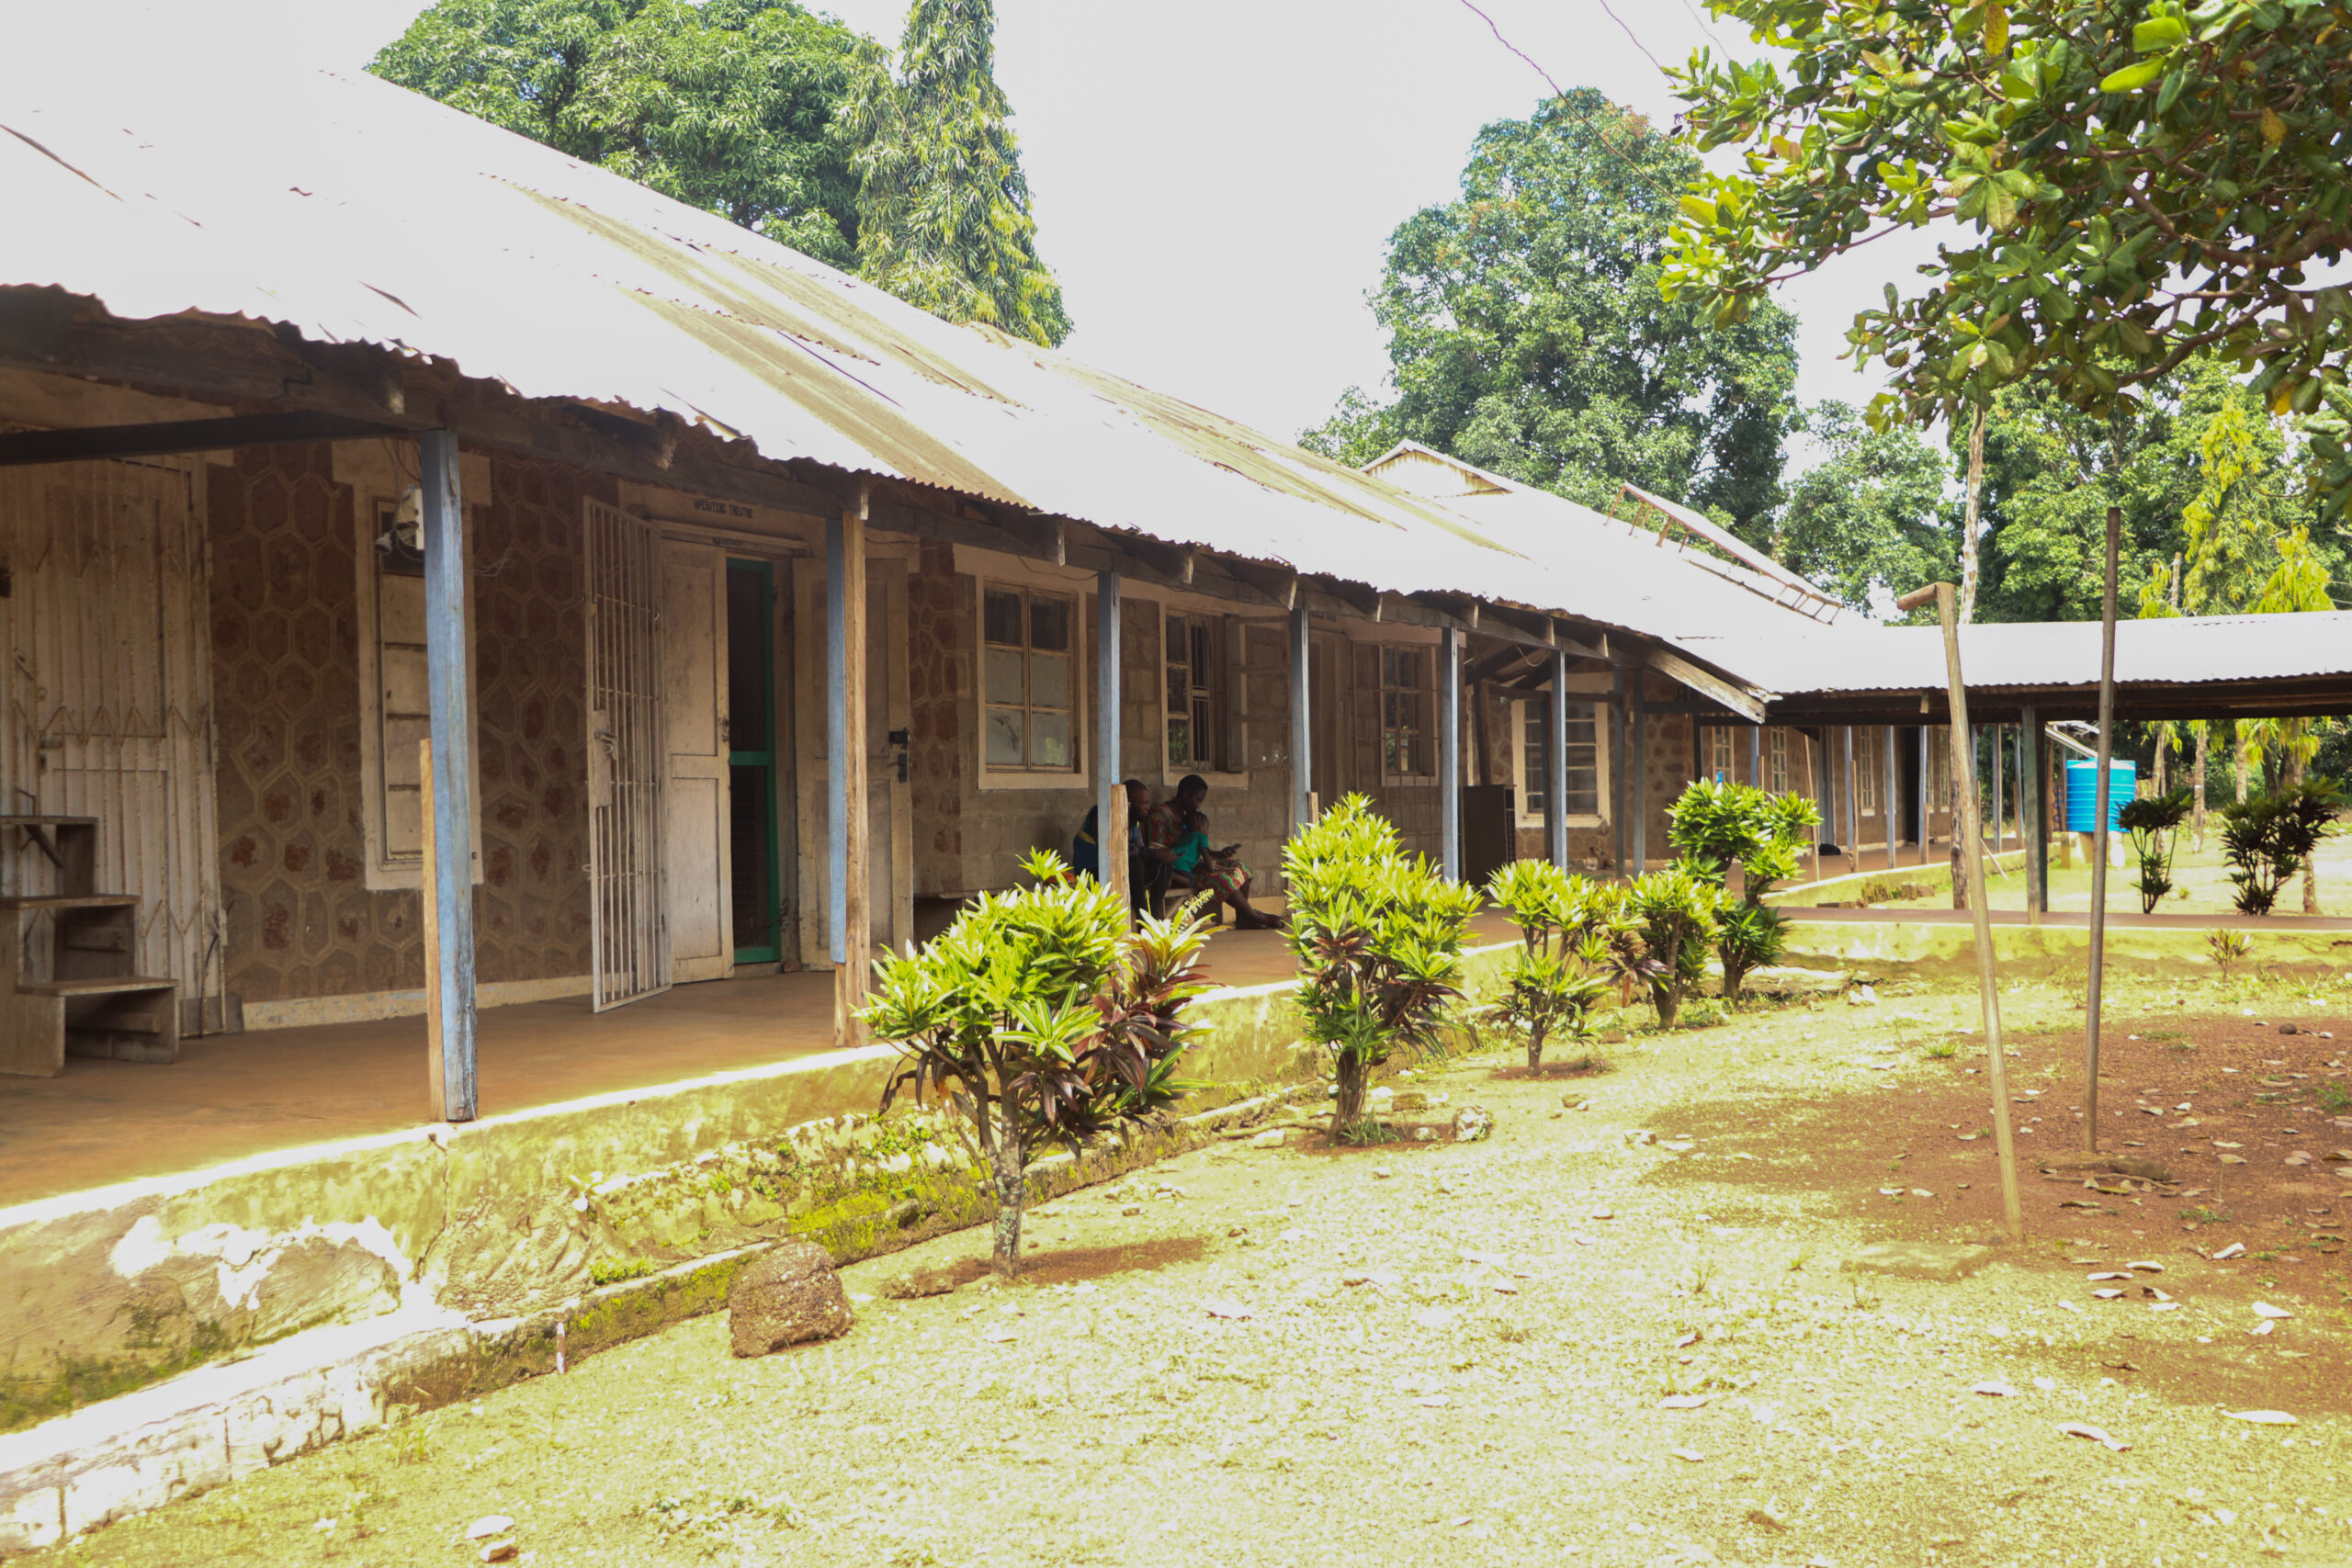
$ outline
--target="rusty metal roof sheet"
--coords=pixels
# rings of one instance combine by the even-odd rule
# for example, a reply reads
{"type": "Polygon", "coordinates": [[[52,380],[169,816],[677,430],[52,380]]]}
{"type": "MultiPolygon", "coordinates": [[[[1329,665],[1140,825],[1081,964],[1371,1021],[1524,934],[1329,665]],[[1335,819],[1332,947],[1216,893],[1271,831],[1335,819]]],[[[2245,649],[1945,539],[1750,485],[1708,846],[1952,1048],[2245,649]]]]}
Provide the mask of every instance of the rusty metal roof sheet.
{"type": "Polygon", "coordinates": [[[762,456],[887,476],[1392,591],[1454,592],[1676,641],[1694,627],[1769,626],[1783,615],[1712,573],[1642,542],[1505,526],[1316,457],[1243,425],[1004,334],[951,325],[739,227],[377,79],[322,73],[223,86],[211,73],[138,74],[119,56],[23,51],[0,68],[0,174],[12,210],[0,231],[0,284],[61,286],[132,321],[192,312],[278,322],[319,342],[363,342],[446,361],[527,398],[576,399],[675,413],[754,443],[762,456]]]}

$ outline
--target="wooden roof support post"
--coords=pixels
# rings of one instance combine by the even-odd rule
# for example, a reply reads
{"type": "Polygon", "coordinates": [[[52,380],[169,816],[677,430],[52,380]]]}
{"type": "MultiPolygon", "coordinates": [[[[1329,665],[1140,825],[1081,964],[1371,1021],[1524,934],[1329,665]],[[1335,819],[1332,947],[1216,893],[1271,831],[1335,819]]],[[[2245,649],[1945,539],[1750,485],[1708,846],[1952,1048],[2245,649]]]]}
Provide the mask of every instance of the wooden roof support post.
{"type": "Polygon", "coordinates": [[[1294,606],[1289,613],[1289,695],[1291,791],[1290,832],[1294,837],[1310,822],[1314,814],[1311,694],[1311,631],[1309,612],[1303,604],[1294,606]]]}
{"type": "Polygon", "coordinates": [[[423,889],[434,946],[428,1031],[431,1104],[435,1120],[469,1122],[478,1115],[476,1065],[476,989],[473,893],[473,731],[467,610],[468,568],[458,439],[450,430],[431,430],[421,434],[421,543],[424,557],[431,773],[424,780],[432,848],[423,889]]]}
{"type": "Polygon", "coordinates": [[[1460,816],[1462,782],[1461,720],[1463,632],[1450,624],[1442,630],[1440,670],[1440,724],[1441,858],[1444,876],[1458,881],[1463,872],[1460,816]]]}
{"type": "Polygon", "coordinates": [[[2098,1146],[2098,1068],[2102,1016],[2104,953],[2110,816],[2115,809],[2109,799],[2114,726],[2115,660],[2120,520],[2120,507],[2107,508],[2106,524],[2098,719],[2085,1050],[2084,1121],[2085,1150],[2096,1153],[2098,1146]]]}
{"type": "Polygon", "coordinates": [[[1635,665],[1630,683],[1631,772],[1627,792],[1630,829],[1631,874],[1637,876],[1646,873],[1646,723],[1644,703],[1645,666],[1635,665]]]}
{"type": "Polygon", "coordinates": [[[835,970],[836,1042],[843,1047],[862,1043],[864,1032],[854,1014],[865,998],[870,972],[870,812],[867,800],[867,631],[865,534],[870,491],[861,480],[856,501],[828,518],[826,529],[826,582],[828,706],[829,926],[835,970]]]}
{"type": "Polygon", "coordinates": [[[2043,802],[2042,780],[2045,769],[2037,710],[2029,705],[2021,709],[2018,728],[2018,808],[2021,845],[2025,860],[2027,919],[2029,926],[2039,927],[2047,907],[2047,809],[2043,802]]]}
{"type": "Polygon", "coordinates": [[[1907,612],[1932,596],[1938,604],[1947,658],[1951,720],[1948,729],[1953,781],[1962,819],[1952,825],[1956,841],[1964,847],[1969,882],[1977,894],[1970,901],[1980,986],[1980,998],[2006,1224],[2012,1241],[2023,1240],[2023,1223],[2006,1076],[2006,1051],[2000,1025],[1997,975],[1987,898],[1983,896],[1983,850],[1971,737],[1956,615],[1956,592],[1951,583],[1939,582],[1897,600],[1897,607],[1907,612]]]}
{"type": "Polygon", "coordinates": [[[1857,770],[1854,726],[1842,726],[1842,741],[1844,773],[1845,845],[1849,866],[1858,874],[1861,869],[1859,806],[1859,774],[1857,770]]]}
{"type": "Polygon", "coordinates": [[[1116,895],[1123,908],[1131,908],[1126,846],[1128,807],[1122,767],[1123,738],[1122,649],[1124,619],[1122,581],[1115,570],[1098,573],[1095,616],[1096,655],[1094,752],[1097,832],[1098,880],[1116,895]]]}
{"type": "Polygon", "coordinates": [[[1626,714],[1626,686],[1623,663],[1612,660],[1610,704],[1611,740],[1608,761],[1611,779],[1610,811],[1613,833],[1615,868],[1621,878],[1628,874],[1627,867],[1630,850],[1630,824],[1624,804],[1626,797],[1628,728],[1626,714]]]}
{"type": "Polygon", "coordinates": [[[1918,728],[1917,810],[1919,829],[1918,851],[1920,866],[1929,863],[1932,839],[1930,775],[1931,772],[1930,728],[1923,723],[1918,728]]]}
{"type": "Polygon", "coordinates": [[[1762,751],[1764,726],[1759,722],[1751,725],[1748,747],[1748,784],[1753,787],[1762,788],[1765,784],[1762,764],[1762,751]]]}
{"type": "Polygon", "coordinates": [[[1555,649],[1549,659],[1549,693],[1546,767],[1546,819],[1549,858],[1560,870],[1569,869],[1566,824],[1566,682],[1567,656],[1565,650],[1555,649]]]}
{"type": "Polygon", "coordinates": [[[2006,727],[1996,724],[1990,728],[1992,742],[1991,752],[1992,772],[1991,787],[1992,816],[1991,846],[1996,860],[2004,842],[2004,774],[2006,767],[2006,727]]]}
{"type": "Polygon", "coordinates": [[[1899,839],[1899,786],[1895,750],[1897,732],[1894,726],[1886,726],[1883,733],[1883,769],[1882,816],[1885,837],[1885,865],[1892,872],[1897,865],[1897,846],[1899,839]]]}

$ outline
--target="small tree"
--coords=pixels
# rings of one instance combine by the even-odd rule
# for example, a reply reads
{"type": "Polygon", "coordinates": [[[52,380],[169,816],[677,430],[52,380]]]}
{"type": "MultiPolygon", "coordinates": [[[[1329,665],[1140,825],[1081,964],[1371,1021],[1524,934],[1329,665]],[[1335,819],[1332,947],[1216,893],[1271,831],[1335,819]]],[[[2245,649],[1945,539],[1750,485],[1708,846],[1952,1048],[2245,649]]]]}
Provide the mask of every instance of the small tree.
{"type": "Polygon", "coordinates": [[[1529,1073],[1539,1072],[1546,1039],[1556,1033],[1581,1039],[1589,1033],[1589,1012],[1592,999],[1607,988],[1608,947],[1605,939],[1593,929],[1592,884],[1544,861],[1521,860],[1498,870],[1488,881],[1488,897],[1506,911],[1521,931],[1521,945],[1507,971],[1499,1014],[1525,1041],[1529,1073]]]}
{"type": "Polygon", "coordinates": [[[1761,904],[1762,896],[1774,882],[1797,875],[1801,848],[1820,819],[1815,803],[1796,794],[1775,794],[1754,785],[1701,781],[1691,784],[1669,808],[1669,840],[1690,865],[1723,888],[1732,863],[1742,867],[1742,901],[1720,909],[1716,941],[1724,973],[1723,996],[1736,1005],[1744,976],[1755,968],[1778,961],[1785,946],[1785,916],[1761,904]]]}
{"type": "Polygon", "coordinates": [[[2270,913],[2281,886],[2301,871],[2320,840],[2334,831],[2335,813],[2350,802],[2334,779],[2318,774],[2294,785],[2265,793],[2224,807],[2222,835],[2225,858],[2232,866],[2231,879],[2237,890],[2233,900],[2242,912],[2261,916],[2270,913]]]}
{"type": "Polygon", "coordinates": [[[2128,801],[2119,812],[2119,825],[2129,834],[2141,874],[2134,885],[2141,895],[2143,913],[2153,912],[2164,897],[2173,889],[2171,868],[2178,828],[2191,809],[2190,790],[2186,786],[2159,795],[2128,801]]]}
{"type": "Polygon", "coordinates": [[[1209,987],[1193,976],[1205,937],[1198,919],[1145,919],[1130,932],[1124,902],[1091,878],[1071,878],[1058,855],[1038,851],[1024,865],[1037,886],[983,897],[915,955],[877,957],[876,990],[861,1015],[878,1037],[896,1043],[906,1064],[883,1090],[883,1111],[910,1085],[919,1103],[936,1093],[970,1120],[998,1202],[992,1265],[1001,1275],[1018,1271],[1028,1162],[1040,1146],[1057,1142],[1074,1151],[1088,1138],[1117,1123],[1137,1122],[1167,1108],[1189,1087],[1174,1079],[1175,1062],[1194,1029],[1182,1021],[1189,999],[1209,987]]]}
{"type": "Polygon", "coordinates": [[[1300,977],[1296,998],[1308,1039],[1332,1056],[1337,1091],[1333,1126],[1334,1140],[1349,1135],[1361,1123],[1367,1076],[1399,1046],[1420,1053],[1435,1048],[1442,1005],[1460,994],[1462,932],[1481,901],[1476,891],[1447,880],[1423,857],[1403,854],[1395,828],[1361,795],[1350,795],[1292,839],[1283,852],[1288,945],[1297,959],[1300,977]]]}
{"type": "Polygon", "coordinates": [[[1656,967],[1649,978],[1651,995],[1661,1026],[1673,1028],[1682,1001],[1704,976],[1707,944],[1717,938],[1724,895],[1700,866],[1686,862],[1637,878],[1630,886],[1629,908],[1641,918],[1650,957],[1656,967]]]}

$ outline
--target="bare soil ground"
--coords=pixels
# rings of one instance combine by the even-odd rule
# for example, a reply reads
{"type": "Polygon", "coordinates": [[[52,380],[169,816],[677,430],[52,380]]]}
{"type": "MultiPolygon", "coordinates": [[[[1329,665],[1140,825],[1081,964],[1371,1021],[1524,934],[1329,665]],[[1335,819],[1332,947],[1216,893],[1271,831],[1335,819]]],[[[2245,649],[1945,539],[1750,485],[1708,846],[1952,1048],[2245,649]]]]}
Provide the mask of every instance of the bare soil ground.
{"type": "MultiPolygon", "coordinates": [[[[887,1287],[919,1268],[973,1267],[988,1242],[973,1232],[846,1269],[860,1319],[843,1340],[744,1362],[729,1357],[724,1321],[707,1318],[96,1534],[54,1558],[102,1564],[470,1563],[469,1521],[509,1514],[522,1562],[538,1564],[1268,1564],[1301,1562],[1657,1564],[2352,1564],[2352,1315],[2341,1237],[2352,1188],[2322,1156],[2343,1146],[2351,981],[2324,989],[2129,987],[2110,998],[2101,1119],[2112,1148],[2167,1164],[2172,1181],[2109,1192],[2023,1170],[2029,1235],[1973,1278],[1947,1283],[1849,1273],[1840,1263],[1866,1242],[1998,1240],[1999,1200],[1973,996],[1883,987],[1879,1008],[1802,1004],[1611,1047],[1615,1070],[1566,1084],[1510,1074],[1515,1050],[1444,1063],[1414,1083],[1498,1114],[1491,1142],[1325,1152],[1227,1141],[1035,1215],[1033,1275],[902,1302],[887,1287]],[[2148,1262],[2109,1301],[2090,1276],[2148,1262]],[[2293,1426],[2232,1419],[2251,1409],[2285,1412],[2293,1426]],[[2098,1427],[2122,1450],[2060,1429],[2098,1427]]],[[[2072,995],[2028,986],[2006,993],[2021,1147],[2055,1152],[2078,1139],[2080,1014],[2072,995]]]]}

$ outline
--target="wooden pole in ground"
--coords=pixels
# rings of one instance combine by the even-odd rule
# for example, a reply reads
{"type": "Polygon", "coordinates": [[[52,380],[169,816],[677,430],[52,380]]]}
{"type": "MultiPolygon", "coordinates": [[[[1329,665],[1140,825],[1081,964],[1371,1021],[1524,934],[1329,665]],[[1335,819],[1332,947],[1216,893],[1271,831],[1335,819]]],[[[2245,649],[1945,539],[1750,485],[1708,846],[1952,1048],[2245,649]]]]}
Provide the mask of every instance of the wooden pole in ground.
{"type": "Polygon", "coordinates": [[[1463,874],[1461,834],[1462,765],[1461,744],[1461,720],[1463,632],[1449,625],[1441,632],[1439,709],[1440,722],[1439,749],[1441,818],[1440,830],[1441,862],[1446,879],[1459,882],[1463,874]]]}
{"type": "MultiPolygon", "coordinates": [[[[1965,846],[1968,874],[1974,888],[1983,889],[1983,848],[1956,612],[1956,593],[1951,583],[1938,582],[1897,600],[1897,608],[1908,611],[1933,598],[1938,605],[1947,659],[1951,710],[1951,754],[1956,796],[1964,820],[1952,824],[1954,835],[1965,846]]],[[[1987,901],[1981,894],[1970,901],[1980,984],[1980,1002],[1987,1058],[2006,1226],[2012,1241],[2023,1240],[2023,1224],[2006,1077],[2006,1055],[1999,1019],[1997,972],[1987,901]]]]}
{"type": "Polygon", "coordinates": [[[2085,1150],[2096,1153],[2098,1145],[2098,1066],[2101,1026],[2106,897],[2109,852],[2109,788],[2114,716],[2114,676],[2120,521],[2120,507],[2107,508],[2092,877],[2085,1050],[2084,1122],[2085,1150]]]}
{"type": "Polygon", "coordinates": [[[1883,763],[1882,819],[1885,833],[1885,863],[1889,872],[1898,867],[1897,848],[1899,837],[1899,792],[1896,750],[1897,731],[1894,726],[1883,727],[1882,740],[1883,751],[1883,763]]]}
{"type": "Polygon", "coordinates": [[[1555,649],[1550,658],[1548,718],[1546,739],[1546,786],[1547,852],[1553,864],[1565,872],[1570,866],[1566,821],[1566,697],[1567,657],[1565,650],[1555,649]]]}

